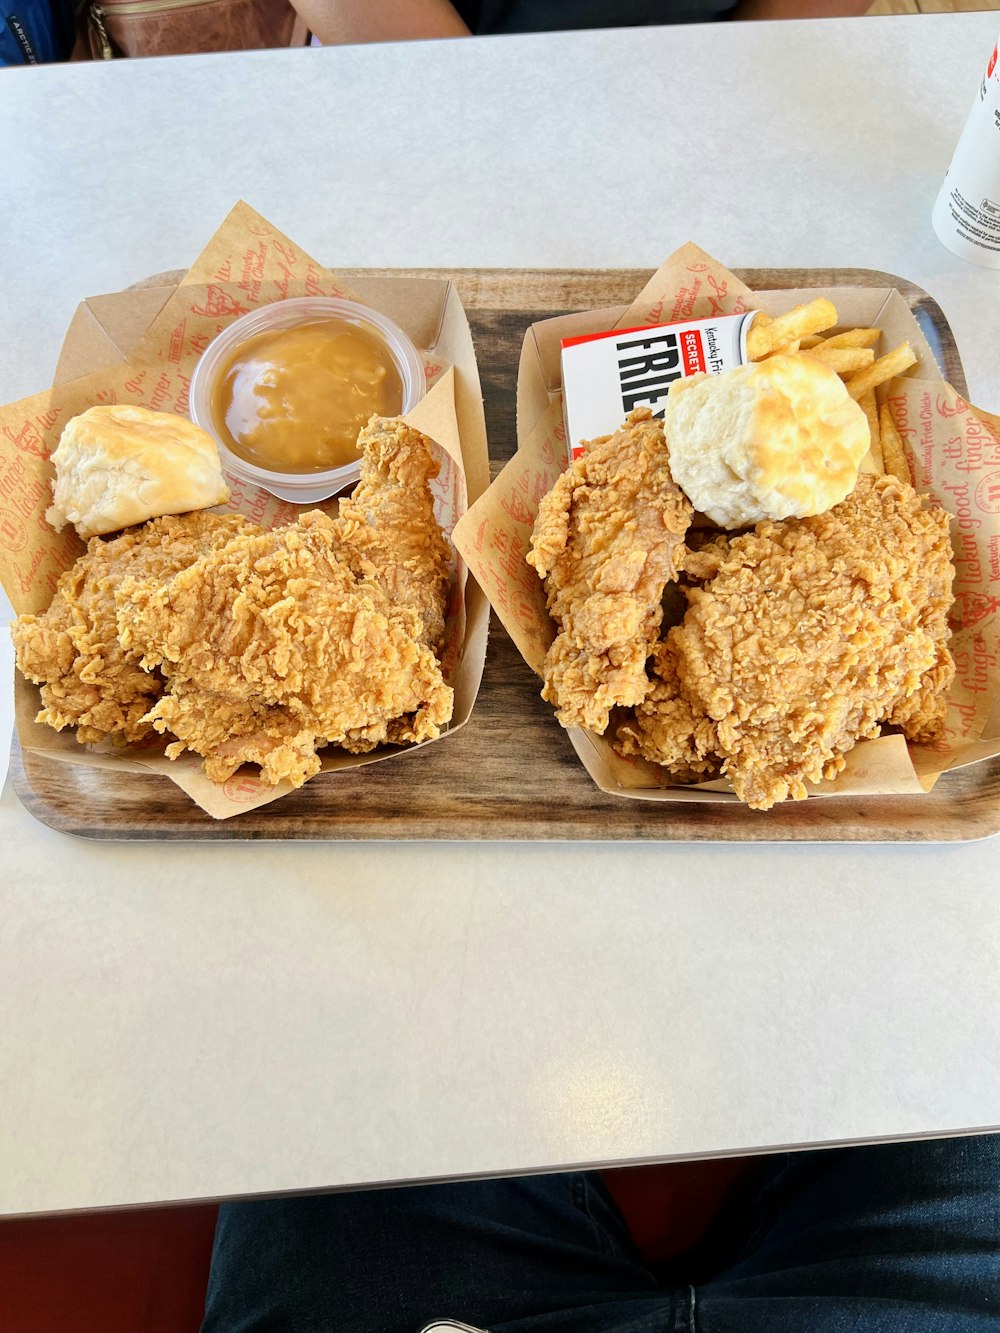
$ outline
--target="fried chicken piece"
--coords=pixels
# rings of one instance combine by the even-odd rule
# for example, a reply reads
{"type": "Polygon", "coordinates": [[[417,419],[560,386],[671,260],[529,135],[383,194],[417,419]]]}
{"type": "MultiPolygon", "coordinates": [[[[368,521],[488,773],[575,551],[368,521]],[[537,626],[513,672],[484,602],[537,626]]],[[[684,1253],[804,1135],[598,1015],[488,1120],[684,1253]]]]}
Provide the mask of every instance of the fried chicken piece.
{"type": "Polygon", "coordinates": [[[435,519],[429,482],[440,470],[425,437],[401,419],[372,417],[357,440],[362,451],[359,482],[353,493],[339,502],[339,538],[371,564],[370,571],[392,601],[415,609],[424,624],[419,639],[436,651],[443,641],[451,556],[449,547],[435,519]]]}
{"type": "Polygon", "coordinates": [[[111,542],[94,539],[82,560],[64,576],[51,610],[42,617],[22,617],[13,630],[19,663],[27,676],[43,684],[43,722],[78,726],[78,739],[139,741],[156,732],[172,733],[171,758],[187,747],[206,756],[206,774],[223,781],[245,761],[259,763],[265,781],[299,784],[319,768],[316,747],[333,742],[360,754],[384,743],[412,743],[437,735],[451,718],[453,698],[433,651],[443,640],[450,550],[435,520],[429,481],[438,470],[426,438],[400,421],[372,418],[363,435],[362,481],[336,521],[314,512],[275,534],[238,518],[200,514],[155,520],[111,542]]]}
{"type": "Polygon", "coordinates": [[[166,752],[173,758],[186,748],[205,756],[207,776],[222,782],[244,762],[258,762],[264,782],[301,784],[321,766],[315,748],[331,742],[360,753],[386,742],[414,742],[437,736],[451,717],[453,697],[432,650],[420,641],[426,625],[417,609],[395,600],[375,578],[358,577],[341,542],[338,522],[315,510],[285,528],[232,541],[156,588],[126,582],[122,594],[131,599],[130,643],[146,667],[161,667],[169,690],[147,715],[155,727],[179,738],[166,752]]]}
{"type": "Polygon", "coordinates": [[[691,506],[672,480],[662,426],[646,407],[633,411],[622,428],[613,435],[591,443],[586,453],[566,470],[540,504],[527,560],[545,580],[548,607],[559,629],[545,659],[543,697],[557,705],[557,717],[563,726],[581,726],[603,734],[613,707],[638,705],[651,687],[645,664],[654,647],[662,617],[661,601],[665,585],[676,578],[683,537],[690,520],[691,506]]]}
{"type": "Polygon", "coordinates": [[[115,588],[125,577],[152,588],[187,566],[201,555],[240,533],[260,530],[240,517],[202,512],[159,518],[110,540],[92,538],[84,555],[62,576],[49,609],[41,615],[22,615],[12,627],[17,663],[25,677],[41,686],[42,709],[35,719],[58,730],[75,725],[79,743],[96,743],[110,737],[122,743],[141,741],[154,731],[144,716],[165,688],[161,674],[141,669],[137,654],[119,645],[115,588]]]}
{"type": "Polygon", "coordinates": [[[862,475],[849,498],[820,516],[759,524],[753,532],[731,539],[710,582],[688,591],[689,607],[682,624],[669,632],[662,701],[638,712],[622,743],[653,759],[661,743],[668,766],[701,743],[701,732],[685,741],[682,701],[693,719],[709,718],[716,729],[716,750],[737,795],[753,808],[766,809],[785,798],[804,799],[806,782],[836,777],[856,741],[879,735],[882,724],[897,724],[910,739],[932,740],[940,728],[954,666],[948,647],[953,565],[947,515],[897,478],[862,475]]]}
{"type": "Polygon", "coordinates": [[[715,577],[728,550],[732,534],[692,527],[685,536],[685,550],[677,560],[681,567],[678,584],[667,586],[664,597],[663,637],[656,645],[647,667],[652,684],[646,698],[635,708],[632,718],[619,725],[615,745],[624,756],[637,756],[664,766],[672,782],[683,784],[708,780],[718,775],[722,762],[717,752],[718,740],[714,723],[691,704],[681,692],[677,668],[677,655],[669,639],[669,629],[682,623],[688,607],[687,593],[694,583],[704,583],[715,577]]]}
{"type": "Polygon", "coordinates": [[[689,534],[682,560],[683,581],[687,586],[692,582],[706,582],[715,577],[728,552],[731,535],[727,533],[714,534],[710,536],[703,531],[697,535],[702,539],[692,546],[689,534]]]}
{"type": "Polygon", "coordinates": [[[638,756],[664,766],[673,782],[684,784],[707,780],[718,775],[721,766],[716,725],[683,696],[678,676],[676,652],[668,636],[656,645],[651,662],[652,684],[646,699],[637,705],[633,719],[622,724],[617,731],[617,748],[626,756],[638,756]]]}

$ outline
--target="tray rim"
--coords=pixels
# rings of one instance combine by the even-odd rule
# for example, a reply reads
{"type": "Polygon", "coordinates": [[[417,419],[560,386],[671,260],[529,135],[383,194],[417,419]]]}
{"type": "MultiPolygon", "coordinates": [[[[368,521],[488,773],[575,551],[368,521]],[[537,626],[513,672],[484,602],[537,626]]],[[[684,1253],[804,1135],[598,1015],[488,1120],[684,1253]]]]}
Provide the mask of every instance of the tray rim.
{"type": "MultiPolygon", "coordinates": [[[[205,824],[173,833],[149,826],[139,828],[89,827],[80,821],[70,822],[31,786],[23,752],[15,732],[10,755],[10,777],[13,790],[26,811],[39,822],[59,833],[87,841],[134,843],[266,842],[271,843],[321,842],[349,842],[377,844],[471,842],[479,843],[614,844],[633,846],[662,846],[674,843],[734,843],[752,846],[826,846],[959,845],[985,841],[1000,834],[1000,798],[995,802],[993,823],[971,831],[895,837],[883,832],[851,836],[848,825],[832,825],[833,832],[825,837],[815,831],[799,837],[791,834],[756,837],[727,832],[705,836],[657,834],[638,836],[627,834],[578,833],[532,834],[522,831],[466,831],[462,836],[444,837],[409,831],[399,835],[366,832],[363,836],[330,831],[313,835],[263,831],[239,826],[240,815],[219,822],[204,814],[205,824]]],[[[128,781],[150,785],[151,794],[167,779],[159,775],[129,773],[128,781]]],[[[878,798],[901,806],[905,802],[922,803],[926,797],[889,794],[878,798]]],[[[840,801],[857,804],[863,798],[827,796],[818,799],[834,810],[840,801]]],[[[46,767],[62,769],[69,766],[33,753],[31,759],[46,767]]],[[[1000,758],[979,761],[1000,771],[1000,758]]],[[[614,803],[625,799],[612,793],[598,792],[614,803]]],[[[742,809],[727,802],[722,808],[742,813],[742,809]]],[[[938,782],[947,786],[952,774],[945,773],[938,782]]],[[[581,765],[581,779],[594,786],[581,765]]],[[[195,807],[190,816],[204,815],[195,807]]],[[[336,778],[336,774],[322,774],[318,777],[336,778]]],[[[633,803],[649,809],[649,803],[633,803]]],[[[670,806],[668,801],[652,807],[670,806]]]]}
{"type": "MultiPolygon", "coordinates": [[[[857,834],[858,826],[821,827],[813,835],[789,833],[758,837],[735,830],[701,836],[693,833],[602,836],[601,831],[563,833],[493,832],[464,831],[452,838],[412,831],[385,835],[328,830],[319,834],[253,830],[239,814],[224,821],[211,820],[170,834],[159,827],[106,824],[96,828],[53,807],[32,785],[30,769],[35,765],[63,770],[68,766],[36,752],[23,752],[15,729],[12,739],[10,772],[12,787],[26,810],[43,824],[59,832],[94,841],[158,842],[203,841],[325,841],[396,842],[400,841],[609,842],[632,844],[707,841],[758,843],[766,845],[852,843],[862,842],[874,844],[974,842],[1000,833],[1000,795],[989,827],[925,837],[857,834]]],[[[654,270],[638,268],[403,269],[343,269],[345,276],[383,275],[453,281],[468,315],[478,309],[525,309],[523,300],[497,301],[518,286],[521,279],[559,281],[569,293],[605,278],[620,282],[636,280],[636,291],[654,270]],[[470,289],[489,291],[491,302],[470,300],[465,293],[470,289]]],[[[941,306],[930,293],[912,280],[877,269],[855,268],[733,268],[732,272],[755,290],[805,288],[812,286],[895,287],[913,309],[928,309],[948,363],[950,380],[961,394],[967,394],[964,372],[953,331],[941,306]]],[[[135,286],[166,284],[182,274],[183,269],[153,275],[135,286]]],[[[167,781],[155,775],[128,774],[130,781],[139,783],[167,781]]],[[[933,792],[923,798],[882,796],[878,800],[898,802],[933,799],[933,792]]],[[[825,806],[858,798],[822,797],[825,806]]],[[[947,785],[953,774],[943,774],[934,790],[947,785]]],[[[593,786],[588,773],[580,766],[580,780],[593,786]]],[[[281,802],[247,814],[261,816],[281,802]]],[[[1000,758],[979,763],[1000,769],[1000,758]]],[[[202,813],[192,802],[192,812],[202,813]]],[[[614,793],[600,793],[614,800],[614,793]]]]}

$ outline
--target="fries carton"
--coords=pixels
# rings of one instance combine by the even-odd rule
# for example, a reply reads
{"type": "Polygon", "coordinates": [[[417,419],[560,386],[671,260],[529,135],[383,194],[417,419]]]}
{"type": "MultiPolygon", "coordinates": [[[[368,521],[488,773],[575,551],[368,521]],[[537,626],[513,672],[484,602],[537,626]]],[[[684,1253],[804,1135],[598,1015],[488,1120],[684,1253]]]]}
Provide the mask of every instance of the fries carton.
{"type": "Polygon", "coordinates": [[[655,417],[662,419],[665,400],[674,382],[698,373],[718,374],[746,362],[746,335],[755,312],[739,315],[578,335],[561,339],[561,369],[564,404],[570,456],[574,459],[583,454],[582,442],[613,433],[634,407],[649,407],[655,417]]]}
{"type": "MultiPolygon", "coordinates": [[[[821,295],[835,303],[842,328],[882,328],[886,348],[908,340],[918,360],[911,371],[879,389],[882,409],[888,411],[902,441],[912,481],[951,512],[956,567],[953,651],[957,665],[944,738],[934,746],[909,744],[899,735],[859,743],[847,756],[847,768],[836,780],[813,787],[811,795],[908,794],[929,791],[942,772],[1000,754],[1000,531],[1000,418],[972,407],[943,379],[928,343],[904,299],[893,288],[844,288],[754,292],[691,243],[669,257],[629,307],[574,314],[536,323],[525,334],[518,376],[518,451],[493,484],[457,524],[453,538],[527,664],[539,675],[555,631],[538,575],[525,561],[539,502],[567,464],[560,357],[562,340],[616,328],[623,329],[761,310],[772,317],[821,295]]],[[[688,786],[671,785],[659,766],[617,754],[609,737],[571,728],[569,737],[585,769],[601,790],[632,799],[688,802],[737,800],[723,780],[688,786]]]]}
{"type": "MultiPolygon", "coordinates": [[[[53,389],[0,409],[0,579],[17,613],[44,611],[61,575],[85,548],[70,528],[57,535],[43,519],[51,497],[51,454],[68,419],[96,403],[122,402],[186,414],[188,385],[195,362],[216,333],[234,318],[265,302],[306,294],[343,295],[381,309],[407,331],[423,355],[429,391],[405,419],[436,443],[442,468],[433,484],[436,514],[446,533],[489,483],[489,466],[480,383],[469,327],[458,295],[448,282],[368,274],[351,290],[339,276],[320,265],[242,201],[237,204],[186,275],[134,290],[87,299],[75,312],[60,357],[53,389]]],[[[199,757],[188,753],[171,762],[162,753],[164,746],[79,746],[72,731],[58,733],[34,721],[39,705],[37,689],[17,674],[15,716],[21,746],[60,763],[161,774],[175,782],[214,818],[225,818],[265,805],[292,790],[288,784],[265,786],[249,765],[223,785],[206,780],[199,757]]],[[[488,603],[455,556],[443,672],[455,691],[454,717],[442,740],[468,721],[480,684],[486,650],[488,603]]],[[[286,523],[305,510],[230,476],[232,497],[226,508],[270,527],[286,523]]],[[[321,753],[323,774],[384,760],[405,752],[392,747],[356,756],[331,747],[321,753]]]]}

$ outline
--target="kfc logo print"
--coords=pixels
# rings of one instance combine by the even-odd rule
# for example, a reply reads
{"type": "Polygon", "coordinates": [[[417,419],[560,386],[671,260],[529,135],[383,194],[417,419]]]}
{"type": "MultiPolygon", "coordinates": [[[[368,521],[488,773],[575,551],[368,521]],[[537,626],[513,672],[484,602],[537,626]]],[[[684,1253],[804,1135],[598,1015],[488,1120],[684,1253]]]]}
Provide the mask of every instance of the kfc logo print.
{"type": "Polygon", "coordinates": [[[247,775],[236,775],[224,783],[223,788],[224,793],[229,800],[236,804],[248,804],[258,800],[264,788],[258,779],[247,775]]]}
{"type": "Polygon", "coordinates": [[[213,318],[229,316],[237,317],[250,312],[249,308],[242,305],[216,284],[209,284],[204,307],[195,305],[191,307],[192,313],[198,316],[213,318]]]}
{"type": "Polygon", "coordinates": [[[996,66],[998,57],[998,47],[995,46],[989,61],[987,71],[987,78],[991,77],[996,66]]]}
{"type": "Polygon", "coordinates": [[[0,514],[0,544],[7,550],[14,553],[24,550],[27,544],[28,536],[26,527],[18,515],[8,509],[1,509],[0,514]]]}
{"type": "Polygon", "coordinates": [[[272,786],[265,786],[258,777],[253,777],[251,773],[237,773],[227,782],[223,782],[223,791],[235,805],[249,805],[253,801],[259,801],[262,793],[273,790],[272,786]]]}
{"type": "Polygon", "coordinates": [[[1000,471],[993,471],[981,479],[977,486],[975,494],[976,501],[980,509],[984,512],[992,514],[1000,514],[1000,471]]]}
{"type": "Polygon", "coordinates": [[[951,619],[958,628],[968,628],[977,624],[1000,610],[1000,600],[980,592],[965,591],[959,593],[955,599],[955,607],[951,619]]]}
{"type": "MultiPolygon", "coordinates": [[[[3,434],[21,451],[44,458],[48,456],[48,451],[43,437],[38,428],[32,422],[25,422],[16,432],[8,427],[3,427],[3,434]]],[[[57,420],[57,415],[52,413],[43,415],[42,421],[44,429],[48,429],[57,420]]]]}
{"type": "Polygon", "coordinates": [[[968,411],[968,404],[960,397],[955,395],[953,401],[944,395],[937,395],[935,406],[938,415],[944,419],[955,417],[968,411]]]}

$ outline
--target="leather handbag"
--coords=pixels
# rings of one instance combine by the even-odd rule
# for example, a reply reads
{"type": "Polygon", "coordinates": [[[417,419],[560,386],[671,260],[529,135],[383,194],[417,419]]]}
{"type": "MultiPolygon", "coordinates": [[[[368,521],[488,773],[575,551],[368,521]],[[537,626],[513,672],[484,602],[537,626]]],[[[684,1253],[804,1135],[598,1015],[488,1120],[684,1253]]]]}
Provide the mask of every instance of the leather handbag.
{"type": "Polygon", "coordinates": [[[144,57],[306,45],[308,32],[288,0],[86,0],[78,14],[78,39],[75,58],[111,59],[117,57],[144,57]]]}

